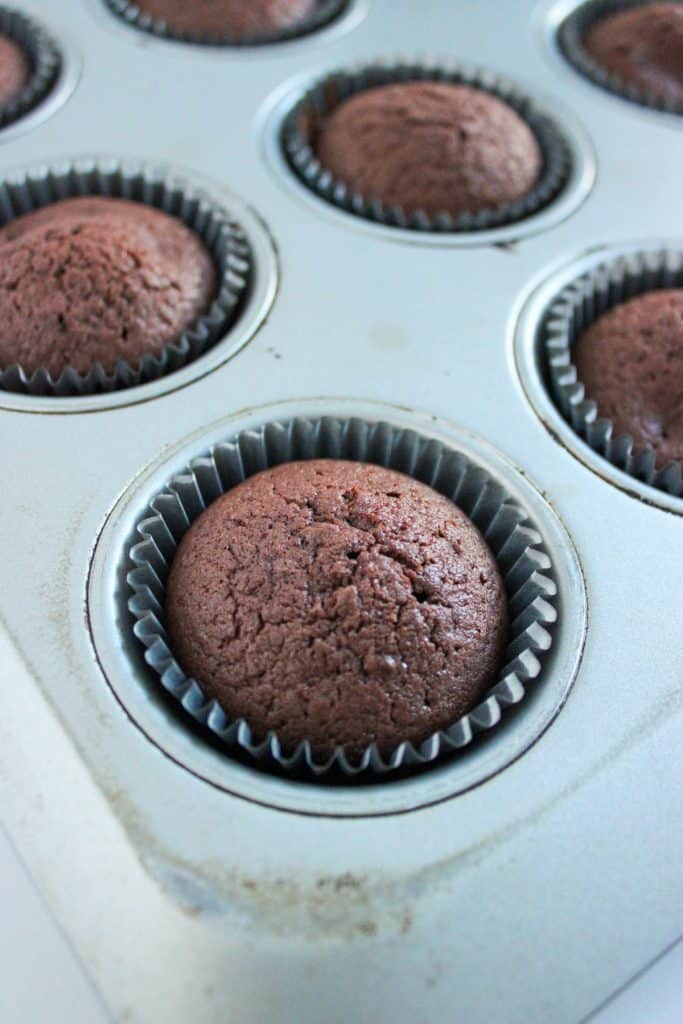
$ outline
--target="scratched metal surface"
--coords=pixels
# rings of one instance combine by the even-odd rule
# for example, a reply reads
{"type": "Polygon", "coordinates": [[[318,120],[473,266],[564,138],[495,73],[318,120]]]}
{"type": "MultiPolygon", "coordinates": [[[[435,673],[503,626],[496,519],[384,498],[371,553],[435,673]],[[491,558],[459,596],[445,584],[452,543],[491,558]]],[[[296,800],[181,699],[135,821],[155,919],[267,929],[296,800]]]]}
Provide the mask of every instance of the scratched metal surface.
{"type": "Polygon", "coordinates": [[[585,467],[541,423],[518,376],[513,336],[523,302],[551,272],[596,246],[671,237],[683,208],[675,167],[683,154],[679,122],[622,102],[583,81],[554,53],[546,34],[556,9],[548,4],[424,1],[356,0],[347,19],[317,37],[252,52],[212,51],[155,41],[118,23],[98,0],[33,0],[25,5],[65,40],[74,61],[74,92],[50,117],[0,139],[0,174],[25,163],[96,153],[170,162],[226,187],[259,214],[275,242],[280,268],[279,288],[266,323],[236,357],[174,391],[114,408],[62,413],[37,403],[28,411],[0,395],[0,436],[3,442],[0,618],[24,665],[0,691],[4,812],[14,840],[115,1017],[122,1020],[223,1021],[342,1022],[353,1016],[384,1021],[577,1021],[676,938],[683,916],[678,864],[683,850],[680,813],[682,632],[680,628],[681,518],[626,493],[585,467]],[[111,509],[139,472],[185,438],[245,409],[333,395],[361,405],[385,402],[453,422],[501,450],[535,482],[564,524],[579,554],[588,597],[589,625],[581,667],[566,705],[545,734],[513,765],[464,794],[406,814],[339,819],[282,812],[211,786],[161,752],[130,719],[104,679],[91,644],[85,616],[86,583],[93,545],[111,509]],[[596,150],[597,178],[588,198],[565,219],[504,247],[431,245],[392,237],[322,209],[283,179],[269,143],[274,111],[284,91],[304,76],[366,58],[416,52],[458,58],[505,73],[571,114],[596,150]]]}

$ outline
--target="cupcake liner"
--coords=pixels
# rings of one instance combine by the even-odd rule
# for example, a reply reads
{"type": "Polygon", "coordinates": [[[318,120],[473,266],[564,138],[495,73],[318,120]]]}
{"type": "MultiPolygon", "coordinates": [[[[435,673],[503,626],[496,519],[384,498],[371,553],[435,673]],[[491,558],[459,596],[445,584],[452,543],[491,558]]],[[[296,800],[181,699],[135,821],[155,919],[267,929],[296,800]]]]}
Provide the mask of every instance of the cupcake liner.
{"type": "Polygon", "coordinates": [[[558,126],[538,107],[532,99],[506,80],[490,72],[453,65],[434,65],[419,63],[391,63],[370,65],[329,75],[316,82],[297,103],[284,120],[281,132],[281,143],[289,165],[301,181],[321,198],[346,212],[386,226],[430,232],[464,232],[485,230],[517,222],[534,214],[553,201],[567,184],[571,169],[571,159],[569,146],[558,126]],[[430,218],[424,211],[406,211],[396,206],[388,206],[352,191],[321,164],[315,153],[315,134],[318,121],[346,99],[364,90],[378,86],[413,81],[429,81],[467,85],[487,92],[508,104],[523,118],[535,135],[543,156],[543,169],[537,183],[529,193],[517,201],[455,218],[446,211],[430,218]]]}
{"type": "Polygon", "coordinates": [[[472,743],[477,735],[498,726],[511,706],[518,705],[541,672],[543,657],[552,645],[552,627],[557,618],[556,589],[551,562],[539,533],[526,512],[491,475],[463,452],[389,423],[324,417],[269,423],[255,430],[246,430],[194,460],[157,495],[136,527],[137,538],[130,543],[127,583],[133,595],[128,602],[133,633],[145,648],[145,661],[159,677],[164,688],[198,724],[211,732],[228,752],[266,768],[320,778],[370,777],[423,767],[472,743]],[[178,544],[193,521],[219,496],[258,471],[283,463],[314,458],[333,458],[374,463],[399,470],[431,486],[454,501],[479,528],[493,552],[505,583],[511,625],[500,677],[479,704],[445,730],[436,732],[418,745],[404,741],[387,757],[373,744],[354,760],[340,746],[326,761],[314,757],[308,739],[287,750],[273,731],[264,736],[254,734],[245,719],[232,720],[216,700],[207,700],[198,681],[187,677],[174,657],[164,624],[165,584],[178,544]]]}
{"type": "Polygon", "coordinates": [[[660,2],[662,0],[588,0],[573,11],[562,23],[558,32],[558,42],[564,55],[582,74],[601,87],[628,100],[650,108],[677,114],[683,114],[683,105],[664,100],[621,79],[604,68],[583,46],[584,35],[592,25],[603,18],[619,11],[660,2]]]}
{"type": "Polygon", "coordinates": [[[257,46],[283,42],[311,34],[324,27],[339,16],[349,5],[350,0],[319,0],[314,11],[306,18],[291,26],[271,33],[236,37],[229,34],[206,35],[195,32],[175,30],[161,19],[155,19],[141,11],[137,4],[128,0],[104,0],[109,9],[132,26],[160,38],[206,46],[221,47],[257,46]]]}
{"type": "Polygon", "coordinates": [[[573,429],[596,452],[615,466],[642,482],[678,497],[683,495],[683,463],[673,461],[659,470],[656,466],[656,453],[651,447],[637,448],[630,434],[616,434],[612,420],[600,416],[597,404],[586,397],[585,388],[572,361],[572,348],[579,335],[609,309],[636,296],[652,290],[683,287],[683,253],[661,250],[639,252],[604,263],[585,273],[565,287],[549,307],[541,326],[541,351],[549,387],[556,404],[573,429]]]}
{"type": "Polygon", "coordinates": [[[86,160],[81,162],[35,168],[0,182],[0,224],[5,224],[17,217],[51,203],[71,197],[94,196],[122,198],[139,201],[179,218],[200,237],[215,260],[219,279],[218,295],[207,313],[175,342],[168,344],[160,355],[146,354],[136,366],[120,360],[113,373],[108,373],[100,363],[95,363],[86,376],[68,367],[55,380],[44,367],[29,375],[18,363],[0,369],[0,389],[32,395],[81,396],[114,391],[154,380],[178,369],[199,356],[224,336],[236,317],[250,277],[251,255],[247,241],[239,225],[232,221],[228,212],[203,192],[194,188],[183,179],[170,176],[165,170],[141,164],[102,163],[86,160]]]}
{"type": "Polygon", "coordinates": [[[27,84],[11,102],[0,105],[0,128],[5,127],[31,111],[45,98],[55,84],[61,70],[61,58],[57,46],[50,36],[36,21],[19,11],[11,8],[0,7],[0,33],[18,44],[28,55],[32,64],[32,74],[27,84]]]}

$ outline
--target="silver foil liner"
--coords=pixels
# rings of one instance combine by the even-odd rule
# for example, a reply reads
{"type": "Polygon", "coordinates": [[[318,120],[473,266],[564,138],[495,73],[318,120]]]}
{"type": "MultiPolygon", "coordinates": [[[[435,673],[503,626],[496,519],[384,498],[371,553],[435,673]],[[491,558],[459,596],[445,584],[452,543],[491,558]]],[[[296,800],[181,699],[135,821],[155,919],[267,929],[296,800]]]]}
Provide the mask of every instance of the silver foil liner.
{"type": "Polygon", "coordinates": [[[160,38],[207,46],[255,46],[282,42],[308,35],[324,27],[340,15],[348,6],[350,0],[319,0],[313,12],[307,17],[288,27],[275,32],[235,37],[229,34],[209,34],[176,30],[162,19],[156,19],[143,12],[136,3],[125,0],[104,0],[109,9],[133,27],[160,38]]]}
{"type": "Polygon", "coordinates": [[[562,52],[578,71],[603,88],[626,99],[644,106],[676,114],[683,114],[683,105],[664,100],[623,80],[602,66],[584,47],[583,38],[592,25],[598,21],[619,11],[660,2],[662,0],[588,0],[575,9],[562,23],[558,31],[558,41],[562,52]]]}
{"type": "Polygon", "coordinates": [[[388,423],[324,417],[268,423],[258,429],[243,431],[190,463],[153,501],[138,526],[128,554],[132,567],[127,576],[132,630],[144,648],[144,658],[168,692],[194,720],[220,742],[225,751],[267,769],[309,777],[370,779],[422,768],[472,744],[478,735],[498,726],[512,707],[520,703],[541,672],[543,660],[552,643],[552,628],[557,618],[557,589],[550,560],[540,534],[527,513],[490,474],[460,450],[388,423]],[[434,733],[417,746],[405,741],[384,757],[373,744],[358,758],[349,758],[341,746],[326,761],[315,758],[307,739],[293,749],[285,749],[275,732],[256,736],[245,719],[231,720],[216,700],[207,700],[198,681],[187,677],[174,657],[165,628],[165,584],[178,544],[191,524],[216,498],[253,474],[282,463],[315,458],[331,458],[374,463],[400,471],[431,486],[454,501],[480,529],[495,556],[507,591],[510,625],[503,667],[497,680],[479,704],[445,730],[434,733]]]}
{"type": "Polygon", "coordinates": [[[281,143],[290,167],[303,183],[321,198],[347,212],[377,223],[398,228],[443,233],[487,230],[523,220],[550,204],[560,193],[569,179],[571,168],[570,148],[560,129],[523,91],[496,74],[452,64],[432,64],[417,62],[377,63],[331,74],[317,81],[297,103],[284,120],[281,132],[281,143]],[[511,106],[530,127],[541,149],[543,167],[537,184],[521,199],[489,209],[454,217],[446,211],[432,218],[423,211],[407,211],[397,206],[389,206],[354,192],[319,161],[315,151],[315,137],[319,121],[352,95],[377,86],[415,81],[429,81],[467,85],[487,92],[511,106]]]}
{"type": "Polygon", "coordinates": [[[28,54],[32,67],[32,72],[28,82],[20,92],[10,103],[0,104],[0,128],[6,127],[31,111],[44,99],[54,86],[60,74],[61,64],[60,52],[56,44],[44,28],[33,19],[20,11],[9,7],[0,7],[0,35],[5,36],[18,44],[28,54]]]}
{"type": "Polygon", "coordinates": [[[674,461],[662,468],[656,468],[656,452],[651,447],[637,448],[630,434],[616,434],[612,420],[601,416],[597,404],[588,398],[572,359],[572,348],[579,335],[609,309],[636,296],[652,290],[683,287],[683,254],[672,250],[638,252],[611,260],[583,274],[564,288],[549,307],[540,327],[540,349],[548,386],[557,406],[578,435],[596,452],[615,466],[642,482],[675,496],[683,496],[683,464],[674,461]]]}
{"type": "Polygon", "coordinates": [[[139,201],[179,218],[203,241],[215,262],[218,279],[218,293],[208,312],[158,355],[148,353],[135,366],[121,360],[113,372],[108,372],[96,362],[86,376],[68,367],[55,380],[44,367],[29,375],[18,363],[0,368],[0,388],[9,391],[42,396],[80,396],[109,392],[138,385],[171,373],[198,357],[224,336],[236,318],[250,278],[251,254],[245,235],[226,209],[204,192],[164,169],[141,163],[100,162],[87,159],[79,162],[37,167],[0,182],[0,226],[41,207],[68,198],[82,196],[107,196],[139,201]]]}

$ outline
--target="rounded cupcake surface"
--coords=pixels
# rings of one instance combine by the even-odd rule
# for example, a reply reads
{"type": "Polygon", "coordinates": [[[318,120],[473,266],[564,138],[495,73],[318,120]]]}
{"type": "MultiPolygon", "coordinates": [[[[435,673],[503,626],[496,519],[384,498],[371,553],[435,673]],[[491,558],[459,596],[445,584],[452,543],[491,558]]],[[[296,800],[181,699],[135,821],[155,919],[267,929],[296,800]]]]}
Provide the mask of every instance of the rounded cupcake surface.
{"type": "Polygon", "coordinates": [[[192,3],[182,0],[136,0],[136,5],[141,12],[158,21],[164,22],[171,31],[189,33],[200,37],[217,37],[248,38],[269,37],[295,27],[306,20],[315,11],[319,0],[196,0],[192,3]]]}
{"type": "Polygon", "coordinates": [[[160,355],[167,345],[176,341],[209,310],[217,289],[217,273],[211,256],[199,238],[178,219],[144,204],[121,199],[86,197],[59,201],[13,220],[0,229],[0,368],[18,364],[29,376],[42,367],[56,380],[67,367],[84,376],[98,363],[110,374],[121,360],[136,368],[145,355],[160,355]]]}
{"type": "Polygon", "coordinates": [[[613,421],[616,435],[627,434],[633,437],[636,449],[653,448],[660,468],[670,462],[683,460],[683,288],[645,293],[611,309],[592,324],[578,339],[574,348],[574,361],[588,398],[596,402],[599,415],[613,421]]]}
{"type": "Polygon", "coordinates": [[[282,464],[250,478],[211,504],[184,536],[172,565],[166,592],[166,625],[173,652],[186,674],[196,679],[207,698],[216,699],[232,719],[244,718],[259,737],[273,729],[288,750],[309,739],[315,757],[329,757],[338,745],[356,757],[374,742],[385,756],[405,740],[418,743],[470,710],[496,680],[506,640],[507,614],[504,587],[493,556],[476,527],[451,501],[403,474],[372,465],[331,460],[282,464]]]}
{"type": "Polygon", "coordinates": [[[495,208],[520,200],[533,189],[542,171],[542,152],[532,130],[510,105],[483,90],[463,85],[424,81],[419,81],[371,87],[344,101],[321,120],[313,147],[322,166],[350,189],[367,200],[380,202],[384,207],[398,207],[408,214],[419,211],[433,217],[445,212],[454,218],[495,208]]]}
{"type": "Polygon", "coordinates": [[[683,105],[683,3],[654,3],[621,10],[597,20],[584,35],[583,46],[599,65],[623,84],[632,87],[662,103],[683,105]]]}
{"type": "Polygon", "coordinates": [[[31,62],[28,56],[19,44],[6,36],[0,35],[0,104],[5,105],[15,100],[29,82],[32,72],[31,62]]]}

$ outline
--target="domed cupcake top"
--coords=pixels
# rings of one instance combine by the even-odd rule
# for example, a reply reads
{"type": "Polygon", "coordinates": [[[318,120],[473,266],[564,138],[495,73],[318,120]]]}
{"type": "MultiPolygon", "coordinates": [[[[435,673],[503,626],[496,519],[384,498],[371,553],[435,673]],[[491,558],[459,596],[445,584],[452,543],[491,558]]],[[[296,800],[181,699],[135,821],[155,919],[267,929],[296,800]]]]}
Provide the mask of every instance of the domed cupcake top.
{"type": "Polygon", "coordinates": [[[136,7],[144,14],[164,23],[173,32],[191,33],[199,38],[229,36],[235,39],[269,37],[291,28],[304,21],[315,11],[318,0],[196,0],[192,3],[182,0],[136,0],[136,7]]]}
{"type": "Polygon", "coordinates": [[[574,348],[574,361],[587,398],[596,402],[599,415],[613,421],[616,434],[632,435],[636,448],[652,447],[655,451],[658,466],[663,468],[669,461],[683,461],[683,289],[649,291],[613,308],[598,319],[578,338],[574,348]]]}
{"type": "Polygon", "coordinates": [[[319,162],[352,191],[389,207],[398,206],[407,214],[420,210],[433,217],[446,212],[454,218],[514,202],[525,196],[537,182],[542,168],[542,153],[532,130],[511,106],[486,91],[466,85],[425,81],[414,81],[367,88],[344,101],[321,120],[314,145],[319,162]]]}
{"type": "Polygon", "coordinates": [[[679,107],[683,105],[683,3],[655,3],[618,10],[599,19],[587,29],[581,44],[599,65],[620,83],[637,89],[658,103],[679,107]]]}
{"type": "Polygon", "coordinates": [[[217,273],[211,256],[199,238],[178,219],[145,204],[114,198],[86,197],[59,201],[13,220],[0,230],[0,367],[18,364],[29,375],[44,367],[55,380],[68,367],[85,376],[97,362],[110,374],[121,360],[135,367],[146,354],[160,354],[166,345],[174,342],[208,310],[216,294],[217,273]]]}
{"type": "Polygon", "coordinates": [[[417,743],[467,712],[496,680],[507,633],[506,597],[494,557],[476,528],[454,504],[430,488],[392,470],[366,464],[331,460],[286,463],[250,478],[211,504],[186,533],[173,561],[166,591],[166,624],[173,653],[184,671],[234,719],[244,717],[257,735],[274,729],[286,749],[308,739],[316,756],[327,757],[340,745],[350,755],[359,755],[373,742],[386,754],[405,740],[417,743]]]}

